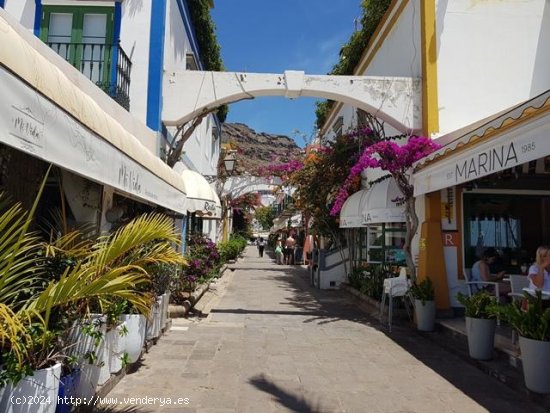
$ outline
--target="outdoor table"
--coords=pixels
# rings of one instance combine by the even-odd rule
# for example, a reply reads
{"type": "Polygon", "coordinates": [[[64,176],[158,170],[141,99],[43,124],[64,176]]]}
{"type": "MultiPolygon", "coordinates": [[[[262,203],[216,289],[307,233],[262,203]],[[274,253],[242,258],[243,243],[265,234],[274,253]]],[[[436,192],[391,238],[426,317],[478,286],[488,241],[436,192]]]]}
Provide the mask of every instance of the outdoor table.
{"type": "Polygon", "coordinates": [[[541,296],[543,300],[550,300],[550,293],[549,291],[539,290],[534,289],[526,287],[521,290],[533,296],[536,296],[536,292],[539,291],[541,291],[541,296]]]}

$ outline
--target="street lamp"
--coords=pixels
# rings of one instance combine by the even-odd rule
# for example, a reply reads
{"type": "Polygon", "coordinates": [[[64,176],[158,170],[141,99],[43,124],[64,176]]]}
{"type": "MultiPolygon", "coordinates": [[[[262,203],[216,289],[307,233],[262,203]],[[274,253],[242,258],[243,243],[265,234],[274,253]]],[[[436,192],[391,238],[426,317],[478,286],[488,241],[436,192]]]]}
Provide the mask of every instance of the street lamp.
{"type": "Polygon", "coordinates": [[[224,162],[225,169],[228,174],[231,174],[234,169],[235,165],[236,159],[235,151],[229,151],[223,160],[224,162]]]}

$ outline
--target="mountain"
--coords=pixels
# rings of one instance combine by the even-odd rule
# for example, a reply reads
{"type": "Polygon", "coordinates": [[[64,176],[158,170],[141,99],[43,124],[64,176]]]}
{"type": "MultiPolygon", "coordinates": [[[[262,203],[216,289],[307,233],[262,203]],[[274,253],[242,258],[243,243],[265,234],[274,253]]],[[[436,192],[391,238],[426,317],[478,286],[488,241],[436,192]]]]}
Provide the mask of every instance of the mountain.
{"type": "Polygon", "coordinates": [[[226,144],[230,143],[238,149],[236,170],[239,175],[246,171],[253,175],[257,168],[275,162],[284,162],[298,156],[303,152],[289,136],[271,134],[263,132],[257,132],[246,125],[241,123],[224,123],[222,126],[222,144],[226,144]]]}

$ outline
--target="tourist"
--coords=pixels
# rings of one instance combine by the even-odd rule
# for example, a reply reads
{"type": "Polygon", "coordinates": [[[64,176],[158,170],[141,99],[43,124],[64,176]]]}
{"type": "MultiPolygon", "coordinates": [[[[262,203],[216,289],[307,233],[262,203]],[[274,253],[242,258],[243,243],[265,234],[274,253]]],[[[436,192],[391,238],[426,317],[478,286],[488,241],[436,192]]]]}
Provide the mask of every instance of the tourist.
{"type": "Polygon", "coordinates": [[[263,255],[265,247],[265,241],[263,237],[260,237],[257,244],[259,255],[259,257],[263,257],[263,255]]]}
{"type": "Polygon", "coordinates": [[[509,283],[501,282],[505,274],[505,271],[501,271],[495,275],[491,274],[490,269],[490,265],[494,263],[498,257],[498,253],[495,248],[486,248],[479,260],[473,264],[471,271],[471,281],[473,282],[477,281],[496,282],[499,284],[499,295],[506,295],[511,291],[511,287],[509,283]]]}
{"type": "Polygon", "coordinates": [[[283,252],[283,248],[281,239],[277,239],[276,244],[275,253],[276,263],[280,265],[283,264],[283,256],[284,256],[283,252]]]}
{"type": "Polygon", "coordinates": [[[550,292],[550,246],[542,245],[544,246],[539,246],[536,252],[536,260],[534,264],[530,266],[528,273],[528,277],[530,281],[530,289],[541,289],[550,292]]]}
{"type": "Polygon", "coordinates": [[[284,256],[285,254],[285,264],[289,265],[294,264],[294,251],[296,243],[295,239],[291,236],[293,235],[291,233],[286,240],[285,243],[284,256]]]}

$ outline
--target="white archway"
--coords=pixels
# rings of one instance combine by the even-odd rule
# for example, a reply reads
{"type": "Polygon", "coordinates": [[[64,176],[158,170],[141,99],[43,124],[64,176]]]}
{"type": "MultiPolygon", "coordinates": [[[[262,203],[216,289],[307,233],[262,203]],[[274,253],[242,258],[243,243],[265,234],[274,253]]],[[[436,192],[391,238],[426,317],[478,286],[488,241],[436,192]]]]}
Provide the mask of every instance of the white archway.
{"type": "Polygon", "coordinates": [[[241,175],[239,176],[229,177],[225,182],[222,190],[221,197],[225,197],[228,196],[234,199],[239,197],[248,193],[263,191],[268,191],[276,189],[281,184],[281,180],[278,178],[267,178],[248,175],[241,175]]]}
{"type": "Polygon", "coordinates": [[[182,125],[203,113],[221,105],[262,96],[283,96],[292,99],[302,96],[323,98],[342,102],[364,110],[378,117],[403,133],[418,133],[422,127],[421,79],[399,77],[305,75],[303,71],[286,71],[282,74],[268,74],[225,72],[172,71],[164,73],[163,90],[165,100],[163,105],[162,120],[168,126],[177,126],[182,125]]]}

